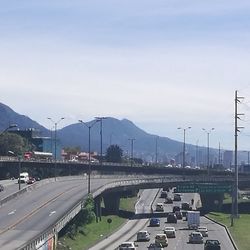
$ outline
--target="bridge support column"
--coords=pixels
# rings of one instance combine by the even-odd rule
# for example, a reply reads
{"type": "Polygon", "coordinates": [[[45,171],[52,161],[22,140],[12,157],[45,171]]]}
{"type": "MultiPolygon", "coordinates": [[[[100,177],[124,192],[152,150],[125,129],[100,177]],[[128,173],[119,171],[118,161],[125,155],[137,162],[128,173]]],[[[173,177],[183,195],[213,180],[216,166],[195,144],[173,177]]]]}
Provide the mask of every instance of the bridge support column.
{"type": "Polygon", "coordinates": [[[104,199],[104,203],[106,211],[111,214],[118,214],[119,210],[120,202],[120,194],[115,193],[111,193],[109,194],[105,194],[103,198],[104,199]]]}
{"type": "Polygon", "coordinates": [[[200,194],[202,205],[202,210],[207,211],[205,212],[212,211],[220,211],[222,207],[224,195],[224,193],[202,193],[200,194]]]}
{"type": "Polygon", "coordinates": [[[102,212],[101,211],[101,199],[102,198],[99,197],[95,198],[95,204],[94,202],[95,208],[96,218],[96,222],[98,222],[98,220],[101,221],[102,212]]]}

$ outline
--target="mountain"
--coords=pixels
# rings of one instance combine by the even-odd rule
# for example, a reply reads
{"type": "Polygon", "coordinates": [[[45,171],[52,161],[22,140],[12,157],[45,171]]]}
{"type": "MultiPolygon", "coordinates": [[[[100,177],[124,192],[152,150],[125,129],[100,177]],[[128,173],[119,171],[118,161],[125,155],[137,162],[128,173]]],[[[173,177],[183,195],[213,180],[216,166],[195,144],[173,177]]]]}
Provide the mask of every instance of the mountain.
{"type": "MultiPolygon", "coordinates": [[[[121,147],[126,155],[130,155],[132,143],[129,139],[133,139],[133,156],[136,157],[146,159],[149,161],[154,161],[156,153],[156,139],[157,141],[157,145],[158,159],[166,157],[169,159],[182,151],[183,143],[171,139],[166,137],[160,137],[148,133],[138,127],[132,122],[126,119],[119,120],[111,117],[105,118],[102,123],[102,134],[103,144],[102,151],[104,155],[107,148],[112,144],[116,144],[121,147]]],[[[63,147],[71,147],[80,146],[84,151],[88,151],[88,137],[89,131],[88,127],[92,126],[90,130],[91,136],[91,150],[100,153],[100,123],[94,120],[89,122],[72,124],[57,131],[57,136],[60,140],[63,147]]],[[[17,124],[19,129],[22,130],[32,128],[40,130],[42,136],[50,136],[50,131],[44,127],[28,117],[17,113],[4,104],[0,103],[0,132],[7,128],[11,124],[17,124]]],[[[186,150],[194,156],[195,146],[191,145],[187,145],[186,150]]]]}
{"type": "Polygon", "coordinates": [[[48,135],[49,133],[49,131],[47,129],[28,117],[24,115],[21,115],[12,110],[11,108],[6,105],[2,103],[0,103],[0,118],[1,116],[0,123],[0,131],[2,131],[9,127],[10,124],[16,124],[18,125],[18,129],[22,130],[32,128],[39,130],[42,134],[44,134],[48,135]]]}
{"type": "MultiPolygon", "coordinates": [[[[103,120],[102,127],[103,148],[102,152],[105,153],[108,146],[115,144],[119,145],[123,150],[125,154],[130,155],[131,153],[131,139],[133,139],[133,147],[134,157],[147,159],[152,161],[156,154],[156,139],[157,141],[157,150],[159,158],[166,157],[173,157],[182,150],[183,144],[182,142],[175,141],[166,137],[160,137],[150,134],[139,128],[132,122],[126,119],[120,120],[110,117],[103,120]]],[[[88,127],[92,126],[90,130],[91,134],[91,151],[96,151],[100,153],[100,124],[94,120],[83,124],[84,123],[73,124],[63,128],[58,132],[58,136],[64,146],[80,146],[83,150],[88,151],[88,135],[89,131],[88,127]]],[[[194,152],[195,148],[193,145],[187,145],[188,149],[194,152]]]]}

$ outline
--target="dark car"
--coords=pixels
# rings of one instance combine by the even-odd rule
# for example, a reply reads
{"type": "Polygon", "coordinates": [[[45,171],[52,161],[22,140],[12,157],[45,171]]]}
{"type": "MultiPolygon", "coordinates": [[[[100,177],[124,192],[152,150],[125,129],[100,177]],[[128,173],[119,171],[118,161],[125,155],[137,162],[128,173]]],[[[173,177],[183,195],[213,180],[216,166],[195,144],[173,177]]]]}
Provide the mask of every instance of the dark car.
{"type": "Polygon", "coordinates": [[[35,178],[31,177],[29,177],[29,180],[25,183],[30,184],[36,183],[34,182],[36,181],[35,178]]]}
{"type": "Polygon", "coordinates": [[[176,211],[175,214],[177,218],[177,220],[182,220],[183,216],[181,212],[182,211],[176,211]]]}
{"type": "Polygon", "coordinates": [[[220,243],[218,240],[206,240],[205,244],[204,245],[204,250],[221,250],[220,243]]]}
{"type": "Polygon", "coordinates": [[[167,216],[167,223],[177,223],[177,218],[175,214],[176,213],[169,213],[167,216]]]}
{"type": "Polygon", "coordinates": [[[3,191],[4,191],[4,187],[1,183],[0,185],[0,192],[3,191]]]}
{"type": "Polygon", "coordinates": [[[183,202],[181,205],[181,209],[184,210],[189,210],[190,208],[190,204],[187,202],[183,202]]]}
{"type": "Polygon", "coordinates": [[[172,200],[177,201],[181,201],[181,195],[176,193],[174,195],[174,199],[172,200]]]}
{"type": "Polygon", "coordinates": [[[173,204],[173,199],[169,197],[167,197],[164,202],[164,203],[169,204],[173,204]]]}
{"type": "Polygon", "coordinates": [[[180,211],[180,207],[178,206],[173,206],[173,213],[177,212],[175,211],[180,211]]]}
{"type": "Polygon", "coordinates": [[[151,218],[150,221],[149,226],[156,227],[160,226],[160,219],[158,218],[151,218]]]}
{"type": "Polygon", "coordinates": [[[168,196],[168,192],[166,191],[161,191],[160,198],[167,198],[168,196]]]}

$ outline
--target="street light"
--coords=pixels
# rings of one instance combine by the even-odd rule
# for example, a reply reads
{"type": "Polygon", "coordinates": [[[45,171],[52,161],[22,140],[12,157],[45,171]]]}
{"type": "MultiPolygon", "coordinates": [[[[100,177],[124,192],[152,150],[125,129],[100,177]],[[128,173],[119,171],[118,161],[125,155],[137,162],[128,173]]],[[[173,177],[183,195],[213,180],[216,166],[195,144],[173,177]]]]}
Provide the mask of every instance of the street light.
{"type": "Polygon", "coordinates": [[[109,118],[107,117],[96,117],[94,118],[98,121],[100,121],[100,157],[101,155],[100,160],[100,165],[102,165],[102,143],[103,145],[102,140],[102,126],[103,120],[109,118]]]}
{"type": "Polygon", "coordinates": [[[209,138],[211,131],[215,129],[216,128],[212,128],[209,130],[207,130],[204,128],[201,129],[204,130],[207,134],[207,165],[208,177],[210,173],[209,162],[209,138]]]}
{"type": "Polygon", "coordinates": [[[18,127],[18,125],[16,124],[10,124],[6,129],[3,129],[5,130],[0,133],[0,136],[10,129],[13,128],[18,127]]]}
{"type": "Polygon", "coordinates": [[[55,131],[55,137],[54,148],[55,146],[54,151],[54,157],[55,161],[54,170],[55,181],[56,181],[56,177],[57,161],[57,125],[60,124],[58,123],[66,118],[62,117],[57,121],[55,122],[52,118],[48,117],[47,119],[51,121],[54,125],[55,131]]]}
{"type": "Polygon", "coordinates": [[[131,168],[133,165],[133,151],[134,141],[137,139],[133,138],[131,138],[127,140],[131,141],[131,168]]]}
{"type": "Polygon", "coordinates": [[[185,167],[185,150],[186,152],[185,145],[185,139],[186,131],[187,129],[191,129],[191,127],[183,128],[179,127],[176,129],[182,129],[183,131],[184,138],[183,143],[183,165],[182,166],[184,170],[185,167]]]}
{"type": "Polygon", "coordinates": [[[90,184],[91,168],[91,161],[90,152],[91,154],[90,150],[91,151],[90,145],[91,129],[96,123],[100,121],[101,120],[96,120],[90,125],[89,125],[81,120],[79,120],[79,122],[85,125],[88,129],[88,194],[90,194],[90,184]]]}
{"type": "Polygon", "coordinates": [[[21,156],[20,155],[16,155],[13,151],[8,151],[8,153],[14,156],[17,156],[18,158],[18,185],[19,183],[18,187],[19,191],[21,188],[20,176],[21,170],[21,156]]]}

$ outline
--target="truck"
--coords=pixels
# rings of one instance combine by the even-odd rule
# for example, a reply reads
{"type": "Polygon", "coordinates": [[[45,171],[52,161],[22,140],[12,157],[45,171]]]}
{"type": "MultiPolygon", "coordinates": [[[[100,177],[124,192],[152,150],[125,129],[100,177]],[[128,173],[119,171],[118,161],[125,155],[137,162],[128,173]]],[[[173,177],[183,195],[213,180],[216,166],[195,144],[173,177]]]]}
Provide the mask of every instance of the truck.
{"type": "MultiPolygon", "coordinates": [[[[20,178],[19,176],[20,182],[21,183],[27,183],[27,182],[29,179],[29,174],[27,172],[23,172],[21,173],[20,174],[20,178]]],[[[18,181],[19,183],[19,180],[18,181]]]]}
{"type": "Polygon", "coordinates": [[[189,229],[193,229],[196,230],[200,225],[200,211],[187,211],[186,217],[187,219],[187,224],[189,229]]]}

